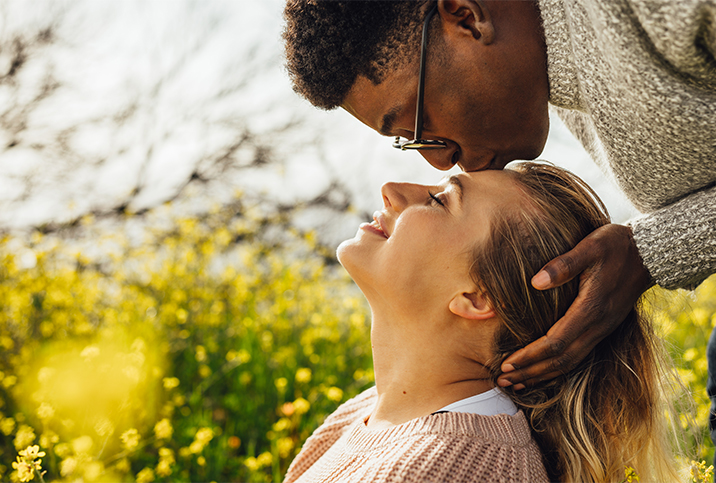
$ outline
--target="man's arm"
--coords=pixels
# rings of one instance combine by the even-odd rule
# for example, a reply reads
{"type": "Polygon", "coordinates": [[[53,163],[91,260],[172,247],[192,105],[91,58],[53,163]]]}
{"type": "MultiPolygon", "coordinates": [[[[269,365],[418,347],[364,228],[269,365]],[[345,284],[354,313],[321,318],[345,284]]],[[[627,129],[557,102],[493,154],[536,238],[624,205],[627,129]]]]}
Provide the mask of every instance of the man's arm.
{"type": "Polygon", "coordinates": [[[533,285],[540,290],[561,285],[579,275],[580,279],[579,294],[563,318],[558,321],[545,336],[511,355],[503,364],[498,384],[503,387],[513,385],[517,388],[553,378],[572,369],[590,352],[592,348],[617,327],[645,290],[655,283],[667,288],[693,288],[711,274],[716,273],[716,187],[693,194],[652,214],[634,220],[630,226],[607,225],[595,231],[569,252],[548,263],[533,279],[533,285]]]}

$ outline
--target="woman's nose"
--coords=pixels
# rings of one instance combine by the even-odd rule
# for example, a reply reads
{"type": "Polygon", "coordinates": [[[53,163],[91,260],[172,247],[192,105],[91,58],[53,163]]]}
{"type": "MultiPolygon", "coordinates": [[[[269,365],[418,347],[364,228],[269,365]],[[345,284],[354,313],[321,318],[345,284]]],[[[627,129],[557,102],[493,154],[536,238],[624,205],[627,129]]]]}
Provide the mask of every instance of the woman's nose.
{"type": "Polygon", "coordinates": [[[409,183],[401,183],[389,182],[382,186],[381,191],[383,198],[384,204],[387,209],[392,209],[399,213],[401,212],[411,205],[419,202],[420,198],[418,193],[420,189],[420,185],[409,183]]]}

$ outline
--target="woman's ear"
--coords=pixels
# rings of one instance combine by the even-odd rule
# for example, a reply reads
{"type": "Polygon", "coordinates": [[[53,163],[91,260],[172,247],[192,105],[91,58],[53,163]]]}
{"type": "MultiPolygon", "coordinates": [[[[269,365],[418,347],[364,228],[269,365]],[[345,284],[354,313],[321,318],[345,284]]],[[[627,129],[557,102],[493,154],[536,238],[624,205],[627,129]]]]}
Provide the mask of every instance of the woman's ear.
{"type": "Polygon", "coordinates": [[[479,40],[482,44],[489,45],[494,41],[495,35],[495,30],[489,10],[483,0],[439,0],[438,5],[438,11],[445,27],[454,27],[470,33],[475,40],[479,40]]]}
{"type": "Polygon", "coordinates": [[[476,292],[468,293],[464,292],[457,295],[450,301],[449,308],[452,313],[465,319],[472,320],[484,320],[497,317],[489,301],[484,296],[482,292],[476,292]]]}

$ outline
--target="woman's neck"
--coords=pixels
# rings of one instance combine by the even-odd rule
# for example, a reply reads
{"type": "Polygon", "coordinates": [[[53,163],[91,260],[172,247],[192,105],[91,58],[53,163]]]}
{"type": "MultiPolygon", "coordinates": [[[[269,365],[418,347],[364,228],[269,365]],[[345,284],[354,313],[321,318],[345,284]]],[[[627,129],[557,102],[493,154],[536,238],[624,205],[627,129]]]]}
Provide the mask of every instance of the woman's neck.
{"type": "Polygon", "coordinates": [[[440,329],[440,325],[421,317],[419,322],[383,317],[373,311],[371,334],[376,387],[378,392],[378,399],[375,409],[367,423],[370,429],[380,429],[399,424],[430,414],[453,402],[487,391],[494,387],[484,366],[473,359],[474,355],[458,332],[440,329]]]}

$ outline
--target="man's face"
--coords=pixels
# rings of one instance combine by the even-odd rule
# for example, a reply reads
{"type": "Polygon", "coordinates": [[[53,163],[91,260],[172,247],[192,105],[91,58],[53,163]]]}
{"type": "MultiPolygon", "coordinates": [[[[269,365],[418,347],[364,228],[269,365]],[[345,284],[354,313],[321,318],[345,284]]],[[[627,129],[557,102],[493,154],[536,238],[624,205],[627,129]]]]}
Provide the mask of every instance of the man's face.
{"type": "MultiPolygon", "coordinates": [[[[526,34],[522,25],[504,22],[505,26],[497,31],[496,41],[487,45],[450,26],[443,28],[439,50],[428,56],[426,67],[423,138],[442,140],[448,148],[420,151],[428,162],[438,169],[446,170],[457,164],[465,171],[500,169],[514,159],[534,159],[542,152],[549,128],[548,111],[548,86],[544,45],[536,34],[526,34]]],[[[401,136],[413,140],[419,68],[416,60],[390,71],[378,85],[359,75],[341,106],[362,122],[385,136],[401,136]]]]}

